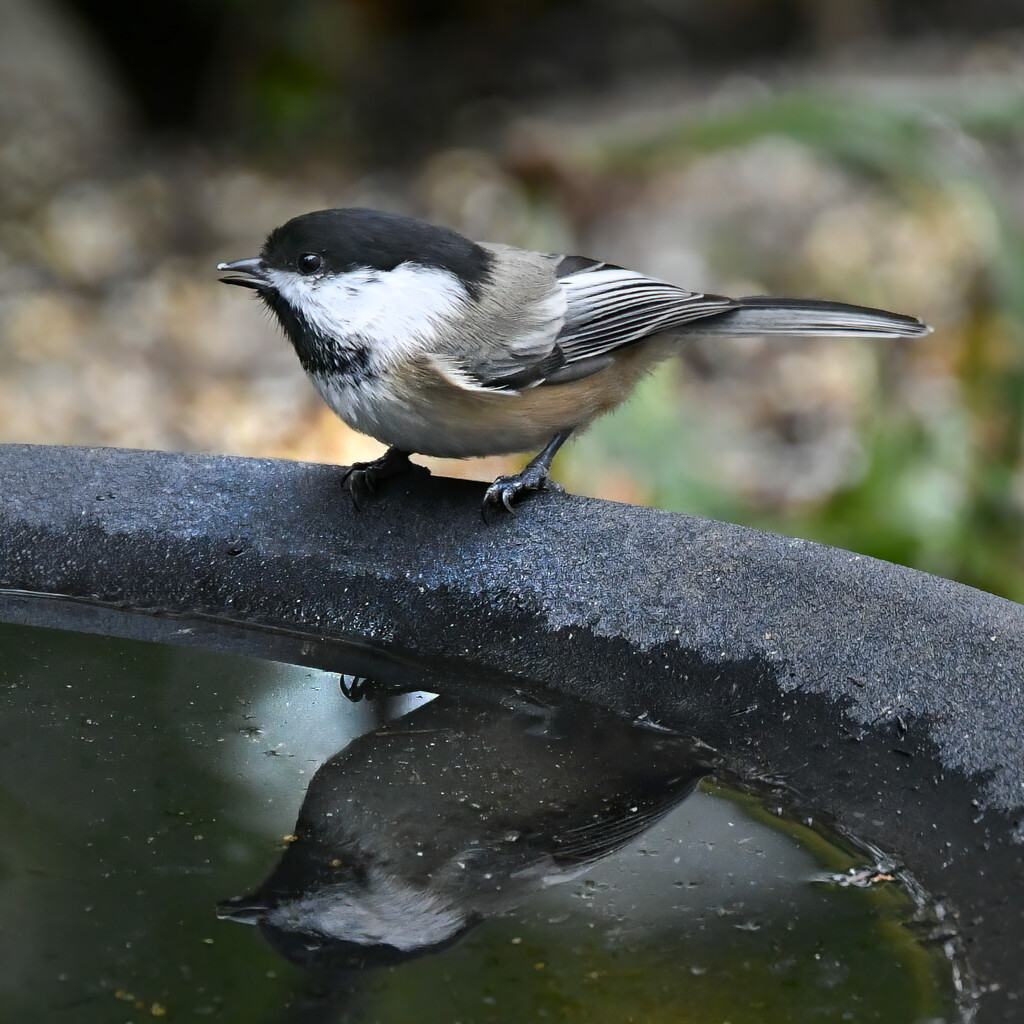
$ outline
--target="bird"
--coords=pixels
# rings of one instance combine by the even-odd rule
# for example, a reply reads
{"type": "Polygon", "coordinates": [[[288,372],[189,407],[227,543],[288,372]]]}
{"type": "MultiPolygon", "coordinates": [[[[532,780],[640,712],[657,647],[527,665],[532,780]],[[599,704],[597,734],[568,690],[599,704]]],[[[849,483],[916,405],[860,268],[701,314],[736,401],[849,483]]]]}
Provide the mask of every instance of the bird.
{"type": "Polygon", "coordinates": [[[538,452],[518,474],[498,476],[485,492],[482,513],[513,511],[515,503],[531,492],[564,489],[550,478],[552,459],[565,442],[626,400],[646,373],[678,351],[687,338],[700,335],[798,335],[914,338],[930,333],[931,327],[913,316],[833,301],[755,296],[736,298],[690,290],[631,269],[588,257],[537,252],[505,244],[474,241],[449,228],[400,214],[363,208],[333,208],[298,215],[270,232],[257,257],[219,263],[220,281],[254,290],[273,314],[296,351],[300,364],[329,407],[350,427],[388,446],[383,457],[346,468],[342,480],[357,505],[383,481],[413,469],[409,454],[457,458],[538,452]]]}
{"type": "Polygon", "coordinates": [[[219,903],[218,918],[256,925],[270,945],[288,959],[325,977],[364,967],[392,965],[447,949],[486,919],[508,913],[544,889],[570,881],[629,844],[673,811],[717,763],[717,754],[694,739],[644,722],[635,723],[580,701],[538,702],[521,693],[481,694],[475,687],[473,696],[446,694],[356,739],[320,766],[309,785],[291,838],[276,866],[254,892],[219,903]]]}

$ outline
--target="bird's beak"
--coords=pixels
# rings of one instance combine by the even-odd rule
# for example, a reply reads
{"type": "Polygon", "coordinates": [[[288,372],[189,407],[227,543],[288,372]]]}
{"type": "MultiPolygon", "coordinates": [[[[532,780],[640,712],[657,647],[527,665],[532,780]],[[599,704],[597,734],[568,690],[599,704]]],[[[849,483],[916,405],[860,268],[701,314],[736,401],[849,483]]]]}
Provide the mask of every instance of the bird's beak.
{"type": "Polygon", "coordinates": [[[265,901],[259,898],[258,894],[254,894],[244,897],[235,897],[218,903],[216,907],[216,915],[218,919],[227,919],[246,924],[258,924],[261,917],[269,908],[265,901]]]}
{"type": "Polygon", "coordinates": [[[268,289],[270,286],[260,258],[250,258],[227,263],[219,263],[217,270],[230,272],[231,276],[220,277],[219,280],[224,283],[246,287],[260,291],[268,289]]]}

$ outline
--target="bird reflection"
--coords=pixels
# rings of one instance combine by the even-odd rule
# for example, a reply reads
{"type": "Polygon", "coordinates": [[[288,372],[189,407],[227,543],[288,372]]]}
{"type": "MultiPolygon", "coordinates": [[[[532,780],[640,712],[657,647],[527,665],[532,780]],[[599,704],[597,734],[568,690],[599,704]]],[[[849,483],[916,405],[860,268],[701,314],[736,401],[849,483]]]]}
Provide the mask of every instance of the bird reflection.
{"type": "Polygon", "coordinates": [[[218,916],[258,925],[268,942],[287,959],[327,974],[376,965],[392,964],[447,948],[483,919],[510,911],[538,889],[569,880],[639,836],[685,798],[708,769],[707,750],[678,735],[627,722],[589,707],[551,707],[513,698],[482,706],[444,696],[355,740],[318,769],[308,788],[291,841],[273,872],[253,894],[221,903],[218,916]]]}

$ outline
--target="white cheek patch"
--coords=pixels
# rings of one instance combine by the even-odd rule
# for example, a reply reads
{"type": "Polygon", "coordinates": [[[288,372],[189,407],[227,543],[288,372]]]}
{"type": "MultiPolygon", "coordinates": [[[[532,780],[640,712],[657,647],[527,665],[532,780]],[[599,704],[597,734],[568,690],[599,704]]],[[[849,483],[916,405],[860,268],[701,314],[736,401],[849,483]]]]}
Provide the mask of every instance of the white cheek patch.
{"type": "Polygon", "coordinates": [[[379,871],[372,871],[367,884],[360,886],[333,886],[309,896],[282,904],[268,914],[268,920],[280,927],[314,932],[368,946],[385,943],[405,952],[443,942],[465,925],[466,919],[452,899],[441,893],[434,893],[412,886],[398,876],[388,876],[379,871]]]}
{"type": "Polygon", "coordinates": [[[443,320],[455,313],[468,296],[463,284],[448,271],[404,263],[389,272],[362,267],[346,273],[323,276],[305,276],[294,272],[268,269],[266,276],[282,297],[322,336],[340,341],[353,337],[372,342],[380,355],[399,354],[411,348],[417,340],[432,335],[443,320]]]}

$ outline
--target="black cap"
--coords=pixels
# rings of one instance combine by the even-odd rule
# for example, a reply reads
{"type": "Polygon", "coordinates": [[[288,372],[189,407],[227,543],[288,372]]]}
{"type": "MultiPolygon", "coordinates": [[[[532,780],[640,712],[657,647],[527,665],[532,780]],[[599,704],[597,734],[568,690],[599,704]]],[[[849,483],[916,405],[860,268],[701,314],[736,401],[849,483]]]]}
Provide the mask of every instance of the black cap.
{"type": "Polygon", "coordinates": [[[457,276],[474,297],[490,272],[492,257],[484,248],[452,230],[401,215],[360,208],[338,208],[308,213],[294,218],[270,233],[261,252],[262,263],[275,269],[303,272],[302,256],[314,253],[323,259],[317,270],[338,273],[364,267],[388,271],[404,263],[446,270],[457,276]]]}

